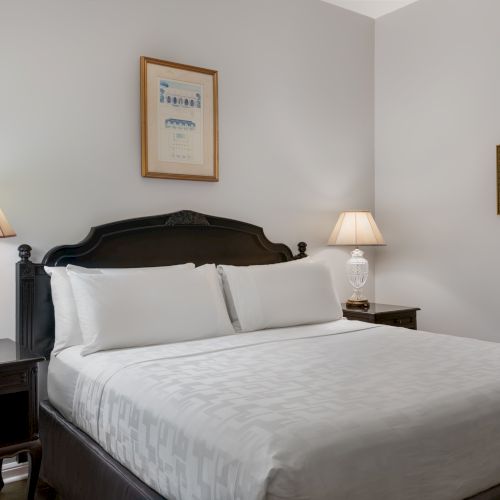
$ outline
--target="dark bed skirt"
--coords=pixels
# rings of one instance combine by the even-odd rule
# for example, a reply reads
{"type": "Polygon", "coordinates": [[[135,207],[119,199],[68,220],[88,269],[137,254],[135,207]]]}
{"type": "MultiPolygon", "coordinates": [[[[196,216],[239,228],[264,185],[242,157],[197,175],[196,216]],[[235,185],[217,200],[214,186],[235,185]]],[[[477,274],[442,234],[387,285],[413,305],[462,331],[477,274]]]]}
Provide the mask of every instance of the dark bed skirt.
{"type": "MultiPolygon", "coordinates": [[[[92,439],[86,434],[64,419],[62,415],[50,405],[49,401],[45,401],[40,404],[40,434],[43,452],[41,474],[41,479],[54,488],[63,500],[159,500],[166,499],[153,490],[120,464],[92,439]]],[[[488,490],[468,498],[467,500],[500,500],[500,484],[488,490]]]]}
{"type": "Polygon", "coordinates": [[[41,479],[57,491],[63,500],[160,500],[164,498],[144,483],[114,459],[86,434],[65,420],[63,416],[46,401],[40,403],[40,435],[43,453],[41,475],[41,479]]]}

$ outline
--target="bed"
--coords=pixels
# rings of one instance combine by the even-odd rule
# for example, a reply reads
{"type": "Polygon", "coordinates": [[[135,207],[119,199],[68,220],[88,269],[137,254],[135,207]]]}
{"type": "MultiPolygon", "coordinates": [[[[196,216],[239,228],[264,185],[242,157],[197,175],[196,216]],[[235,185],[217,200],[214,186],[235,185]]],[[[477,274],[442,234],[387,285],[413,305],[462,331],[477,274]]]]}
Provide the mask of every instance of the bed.
{"type": "MultiPolygon", "coordinates": [[[[105,351],[82,357],[79,346],[70,347],[51,361],[49,371],[49,399],[40,406],[40,431],[43,448],[42,478],[66,499],[242,499],[418,499],[500,498],[498,483],[500,479],[500,345],[466,339],[343,320],[312,325],[273,329],[183,343],[105,351]]],[[[186,262],[246,265],[288,262],[305,255],[304,243],[296,257],[286,245],[271,243],[258,226],[183,210],[173,214],[117,222],[94,228],[82,243],[51,249],[40,264],[31,263],[28,246],[20,246],[21,261],[17,265],[17,334],[19,343],[48,357],[54,341],[54,318],[49,279],[42,266],[131,267],[172,265],[186,262]]]]}

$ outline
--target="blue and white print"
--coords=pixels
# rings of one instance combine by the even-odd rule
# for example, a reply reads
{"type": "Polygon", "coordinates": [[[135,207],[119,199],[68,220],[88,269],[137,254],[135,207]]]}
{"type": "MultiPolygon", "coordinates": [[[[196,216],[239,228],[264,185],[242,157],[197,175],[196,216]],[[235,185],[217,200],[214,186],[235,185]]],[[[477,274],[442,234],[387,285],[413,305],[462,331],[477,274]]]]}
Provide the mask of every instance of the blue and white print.
{"type": "Polygon", "coordinates": [[[160,79],[160,94],[159,98],[161,104],[169,104],[176,107],[201,108],[201,97],[200,86],[172,80],[168,80],[160,79]]]}
{"type": "Polygon", "coordinates": [[[160,78],[158,82],[158,105],[160,122],[159,133],[159,156],[161,161],[189,164],[202,164],[204,152],[203,141],[203,85],[170,79],[160,78]]]}

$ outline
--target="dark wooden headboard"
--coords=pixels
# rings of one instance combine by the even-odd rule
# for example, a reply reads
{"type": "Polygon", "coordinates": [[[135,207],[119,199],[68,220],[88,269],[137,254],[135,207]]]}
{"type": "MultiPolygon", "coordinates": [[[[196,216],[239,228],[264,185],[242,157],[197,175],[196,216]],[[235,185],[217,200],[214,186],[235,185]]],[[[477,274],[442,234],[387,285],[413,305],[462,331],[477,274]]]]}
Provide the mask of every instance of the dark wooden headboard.
{"type": "Polygon", "coordinates": [[[54,343],[54,316],[49,277],[44,270],[44,266],[64,266],[72,264],[88,267],[115,267],[119,268],[163,266],[189,262],[199,265],[208,263],[242,265],[268,264],[288,261],[306,256],[306,243],[299,243],[299,254],[294,256],[288,246],[270,242],[260,227],[239,221],[207,215],[191,211],[180,211],[174,213],[126,220],[110,223],[92,228],[87,237],[78,244],[55,247],[46,254],[41,263],[34,263],[30,260],[32,248],[28,245],[20,245],[19,250],[20,261],[16,264],[16,335],[18,343],[32,351],[48,358],[54,343]]]}

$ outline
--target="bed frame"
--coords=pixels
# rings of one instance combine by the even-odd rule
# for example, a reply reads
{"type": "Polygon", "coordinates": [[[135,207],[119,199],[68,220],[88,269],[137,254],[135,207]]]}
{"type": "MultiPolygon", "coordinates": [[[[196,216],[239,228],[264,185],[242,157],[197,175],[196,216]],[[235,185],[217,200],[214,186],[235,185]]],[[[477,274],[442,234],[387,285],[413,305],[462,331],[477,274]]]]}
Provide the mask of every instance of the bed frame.
{"type": "MultiPolygon", "coordinates": [[[[295,256],[287,245],[269,242],[260,226],[185,210],[169,214],[125,220],[94,227],[85,239],[78,244],[59,246],[49,251],[40,264],[30,261],[31,249],[30,245],[20,245],[19,250],[20,261],[16,265],[16,337],[19,344],[49,359],[54,342],[54,316],[49,277],[44,270],[44,266],[64,266],[72,264],[88,267],[144,267],[163,266],[189,262],[199,265],[208,263],[242,265],[279,263],[306,257],[306,242],[298,243],[299,253],[295,256]]],[[[41,478],[65,500],[107,499],[134,500],[163,498],[117,462],[92,439],[63,418],[48,401],[40,404],[40,434],[43,450],[41,478]]]]}
{"type": "MultiPolygon", "coordinates": [[[[31,249],[30,245],[20,245],[19,250],[20,261],[16,265],[16,335],[18,344],[49,359],[54,342],[54,316],[49,277],[44,270],[44,266],[64,266],[72,264],[88,267],[143,267],[162,266],[190,262],[200,265],[208,263],[242,265],[279,263],[306,257],[306,243],[298,243],[299,253],[295,256],[287,245],[269,242],[260,226],[185,210],[169,214],[125,220],[94,227],[85,239],[78,244],[59,246],[49,251],[40,264],[30,261],[31,249]]],[[[50,487],[49,496],[55,497],[56,492],[65,500],[159,500],[163,498],[115,460],[92,439],[66,420],[45,400],[40,406],[40,434],[43,452],[41,478],[50,487]]],[[[477,500],[500,500],[500,485],[470,498],[477,500]]]]}

